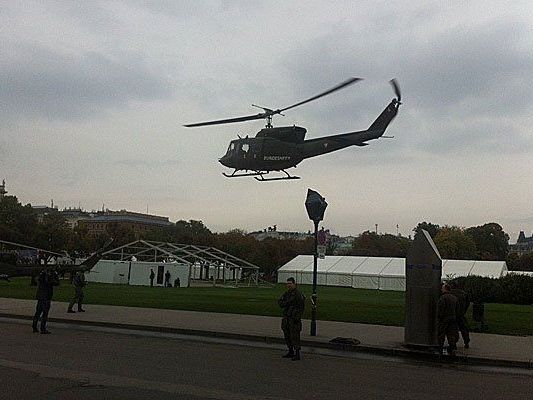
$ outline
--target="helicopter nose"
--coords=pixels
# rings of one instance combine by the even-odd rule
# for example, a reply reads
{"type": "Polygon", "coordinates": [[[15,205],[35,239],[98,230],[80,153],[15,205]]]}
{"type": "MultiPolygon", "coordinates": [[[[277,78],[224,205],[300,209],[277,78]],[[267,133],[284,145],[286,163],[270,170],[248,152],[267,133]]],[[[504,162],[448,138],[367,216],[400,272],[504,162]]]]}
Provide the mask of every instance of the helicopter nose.
{"type": "Polygon", "coordinates": [[[230,157],[227,155],[225,155],[219,159],[219,161],[223,166],[230,167],[231,169],[230,157]]]}

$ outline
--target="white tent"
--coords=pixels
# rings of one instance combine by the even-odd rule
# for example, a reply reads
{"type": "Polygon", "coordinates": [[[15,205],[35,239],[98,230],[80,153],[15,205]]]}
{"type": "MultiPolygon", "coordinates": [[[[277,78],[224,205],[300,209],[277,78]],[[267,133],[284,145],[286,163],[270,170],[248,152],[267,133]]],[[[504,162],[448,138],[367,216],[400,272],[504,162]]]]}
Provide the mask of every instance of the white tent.
{"type": "Polygon", "coordinates": [[[506,275],[520,275],[533,277],[533,271],[519,271],[513,270],[512,271],[508,271],[507,270],[506,275]]]}
{"type": "MultiPolygon", "coordinates": [[[[317,285],[338,286],[371,289],[405,291],[405,258],[350,256],[328,256],[324,259],[318,259],[317,268],[317,285]]],[[[506,263],[502,261],[445,260],[443,260],[443,270],[442,275],[443,279],[463,276],[474,275],[496,278],[502,276],[507,270],[506,263]]],[[[288,277],[294,277],[299,284],[312,284],[313,270],[313,255],[300,255],[290,261],[278,270],[278,282],[284,283],[288,277]]]]}
{"type": "MultiPolygon", "coordinates": [[[[321,260],[321,262],[317,264],[317,285],[327,285],[327,274],[328,270],[332,268],[339,262],[342,257],[340,256],[331,256],[321,260]]],[[[299,279],[296,283],[309,284],[313,284],[313,259],[311,255],[311,264],[306,266],[298,275],[299,279]]]]}
{"type": "Polygon", "coordinates": [[[142,285],[146,286],[150,285],[150,273],[152,269],[155,275],[154,286],[164,286],[164,277],[167,271],[170,273],[170,283],[173,285],[176,278],[179,278],[180,286],[185,287],[189,287],[190,269],[189,264],[173,263],[129,261],[101,260],[86,275],[88,282],[112,283],[119,284],[142,285]]]}
{"type": "Polygon", "coordinates": [[[353,276],[352,287],[366,289],[379,289],[380,285],[380,274],[390,262],[392,258],[376,257],[367,257],[352,273],[353,276]]]}
{"type": "Polygon", "coordinates": [[[379,290],[384,290],[405,291],[405,259],[401,258],[392,258],[380,275],[379,286],[379,290]]]}
{"type": "Polygon", "coordinates": [[[498,278],[504,275],[507,271],[507,267],[505,261],[475,261],[474,265],[470,271],[469,275],[476,275],[494,278],[498,278]]]}
{"type": "Polygon", "coordinates": [[[278,271],[278,281],[282,282],[286,282],[289,277],[294,277],[297,283],[301,283],[300,279],[300,275],[303,270],[310,265],[313,266],[313,256],[297,256],[287,263],[281,268],[278,271]]]}
{"type": "Polygon", "coordinates": [[[327,276],[327,286],[338,286],[353,287],[353,273],[368,257],[341,257],[335,265],[328,271],[327,276]]]}
{"type": "Polygon", "coordinates": [[[87,281],[92,282],[106,283],[127,284],[128,282],[128,278],[129,262],[125,261],[100,260],[91,270],[87,275],[86,273],[87,281]]]}

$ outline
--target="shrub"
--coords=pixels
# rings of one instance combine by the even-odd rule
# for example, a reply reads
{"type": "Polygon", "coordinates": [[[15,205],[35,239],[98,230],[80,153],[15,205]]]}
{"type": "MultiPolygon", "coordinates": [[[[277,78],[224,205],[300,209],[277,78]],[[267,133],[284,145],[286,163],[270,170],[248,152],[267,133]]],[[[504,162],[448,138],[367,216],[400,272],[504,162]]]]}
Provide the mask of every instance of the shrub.
{"type": "Polygon", "coordinates": [[[468,293],[473,303],[501,303],[526,305],[533,304],[533,277],[514,274],[510,274],[497,279],[477,276],[460,277],[453,280],[468,293]]]}

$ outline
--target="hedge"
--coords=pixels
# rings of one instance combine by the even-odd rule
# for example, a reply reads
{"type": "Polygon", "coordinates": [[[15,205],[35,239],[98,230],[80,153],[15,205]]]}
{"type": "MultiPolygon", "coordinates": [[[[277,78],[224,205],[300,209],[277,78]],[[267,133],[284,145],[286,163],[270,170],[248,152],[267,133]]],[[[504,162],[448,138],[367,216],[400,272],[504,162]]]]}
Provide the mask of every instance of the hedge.
{"type": "Polygon", "coordinates": [[[509,274],[505,276],[497,279],[477,276],[460,277],[453,280],[463,289],[468,293],[472,302],[479,303],[499,303],[528,305],[533,304],[533,277],[529,276],[513,274],[509,274]]]}

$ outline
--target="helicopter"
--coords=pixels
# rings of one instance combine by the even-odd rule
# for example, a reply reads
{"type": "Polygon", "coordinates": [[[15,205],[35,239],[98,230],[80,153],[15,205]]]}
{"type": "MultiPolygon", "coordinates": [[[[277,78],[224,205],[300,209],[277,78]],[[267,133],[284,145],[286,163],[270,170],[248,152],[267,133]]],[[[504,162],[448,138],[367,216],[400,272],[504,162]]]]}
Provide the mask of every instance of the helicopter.
{"type": "MultiPolygon", "coordinates": [[[[0,252],[0,279],[9,282],[11,278],[28,276],[35,277],[43,270],[57,270],[61,272],[68,272],[72,274],[76,272],[89,272],[98,262],[101,258],[103,253],[112,243],[114,239],[109,239],[103,246],[81,263],[77,264],[73,262],[68,264],[63,264],[59,265],[53,264],[41,264],[37,262],[25,262],[18,259],[16,252],[10,252],[4,253],[0,252]]],[[[56,253],[10,242],[0,241],[6,244],[11,244],[19,247],[37,250],[44,255],[45,259],[49,259],[53,256],[63,256],[63,254],[56,253]]]]}
{"type": "Polygon", "coordinates": [[[364,130],[337,134],[309,140],[305,140],[306,128],[296,126],[272,127],[272,117],[291,109],[330,94],[363,79],[352,77],[328,90],[305,100],[281,109],[272,109],[251,104],[264,111],[257,114],[233,118],[196,123],[183,125],[187,127],[195,127],[242,122],[259,119],[266,119],[266,126],[253,137],[240,138],[231,141],[225,155],[219,159],[220,163],[226,167],[235,169],[232,174],[222,173],[229,178],[251,176],[260,181],[267,181],[300,179],[300,177],[289,174],[286,170],[295,167],[305,159],[339,150],[351,146],[366,146],[368,141],[382,137],[391,138],[383,135],[388,126],[396,115],[401,104],[401,95],[399,86],[395,78],[390,81],[396,96],[385,108],[368,129],[364,130]],[[264,177],[272,171],[282,172],[287,176],[275,177],[264,177]]]}

